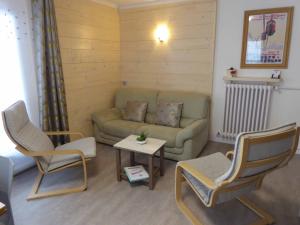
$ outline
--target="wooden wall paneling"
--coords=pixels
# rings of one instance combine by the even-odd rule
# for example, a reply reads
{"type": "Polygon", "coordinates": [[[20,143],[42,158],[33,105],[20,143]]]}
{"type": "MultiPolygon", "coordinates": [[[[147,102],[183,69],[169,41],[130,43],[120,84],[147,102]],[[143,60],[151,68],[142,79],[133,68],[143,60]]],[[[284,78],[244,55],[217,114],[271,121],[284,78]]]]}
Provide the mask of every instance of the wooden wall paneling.
{"type": "Polygon", "coordinates": [[[203,0],[183,3],[179,3],[150,7],[120,10],[121,53],[121,77],[123,81],[127,81],[127,86],[132,86],[163,89],[193,91],[202,92],[211,96],[212,88],[212,83],[215,35],[216,11],[216,0],[203,0]],[[154,30],[159,23],[167,23],[170,31],[170,39],[167,43],[161,44],[156,42],[154,36],[154,30]]]}
{"type": "Polygon", "coordinates": [[[117,10],[91,1],[81,0],[55,0],[55,4],[64,75],[66,87],[70,129],[80,131],[92,136],[91,117],[92,113],[112,106],[115,90],[121,86],[121,81],[127,81],[129,86],[145,87],[149,88],[179,90],[196,91],[211,95],[215,32],[216,0],[195,0],[195,1],[132,9],[117,10]],[[170,29],[170,41],[162,45],[157,43],[154,39],[154,29],[160,23],[167,23],[170,29]]]}
{"type": "Polygon", "coordinates": [[[81,0],[55,0],[55,5],[61,51],[66,90],[70,129],[80,131],[88,135],[92,135],[91,113],[111,107],[116,89],[121,86],[120,69],[120,36],[119,15],[117,10],[91,1],[81,0]]]}

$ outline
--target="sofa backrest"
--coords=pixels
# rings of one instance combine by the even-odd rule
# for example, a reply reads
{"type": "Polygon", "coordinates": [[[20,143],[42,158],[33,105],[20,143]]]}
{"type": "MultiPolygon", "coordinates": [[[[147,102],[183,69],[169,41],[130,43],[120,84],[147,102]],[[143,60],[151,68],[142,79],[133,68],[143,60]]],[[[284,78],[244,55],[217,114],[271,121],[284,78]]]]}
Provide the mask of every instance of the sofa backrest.
{"type": "Polygon", "coordinates": [[[156,90],[147,89],[139,88],[121,88],[116,92],[115,101],[115,107],[121,110],[125,108],[127,101],[143,101],[148,102],[147,114],[148,113],[154,113],[156,112],[156,108],[158,91],[156,90]]]}
{"type": "Polygon", "coordinates": [[[180,127],[184,127],[188,125],[194,121],[194,120],[207,118],[209,109],[209,97],[203,94],[194,92],[172,91],[160,91],[151,89],[137,88],[121,88],[116,92],[115,101],[115,107],[121,110],[125,108],[127,101],[143,101],[148,102],[147,114],[145,119],[146,123],[154,124],[155,122],[156,106],[159,101],[176,102],[182,102],[183,106],[182,119],[181,117],[180,127]]]}
{"type": "Polygon", "coordinates": [[[174,91],[160,91],[158,95],[158,97],[157,101],[176,102],[182,102],[183,104],[182,118],[195,119],[203,119],[208,117],[209,105],[209,97],[203,94],[194,92],[174,91]]]}

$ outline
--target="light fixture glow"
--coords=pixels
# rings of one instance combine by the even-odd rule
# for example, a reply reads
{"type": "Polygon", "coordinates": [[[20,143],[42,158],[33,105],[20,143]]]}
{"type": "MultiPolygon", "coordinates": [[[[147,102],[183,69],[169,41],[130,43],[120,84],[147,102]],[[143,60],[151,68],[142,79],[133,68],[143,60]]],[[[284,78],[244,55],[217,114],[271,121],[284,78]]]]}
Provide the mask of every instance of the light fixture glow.
{"type": "Polygon", "coordinates": [[[168,41],[169,37],[169,30],[166,24],[162,24],[160,25],[156,28],[155,35],[156,39],[160,42],[162,43],[168,41]]]}

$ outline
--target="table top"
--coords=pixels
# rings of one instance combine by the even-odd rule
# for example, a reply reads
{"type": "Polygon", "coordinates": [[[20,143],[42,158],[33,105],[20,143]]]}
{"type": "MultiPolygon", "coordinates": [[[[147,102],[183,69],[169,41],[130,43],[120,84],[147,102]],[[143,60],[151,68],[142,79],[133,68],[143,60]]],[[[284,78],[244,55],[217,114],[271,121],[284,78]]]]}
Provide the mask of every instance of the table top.
{"type": "Polygon", "coordinates": [[[141,144],[137,143],[136,138],[138,137],[135,135],[131,135],[126,138],[115,144],[114,147],[118,149],[126,150],[135,152],[140,153],[151,155],[155,154],[166,142],[165,140],[156,139],[154,138],[147,138],[147,143],[145,144],[141,144]]]}

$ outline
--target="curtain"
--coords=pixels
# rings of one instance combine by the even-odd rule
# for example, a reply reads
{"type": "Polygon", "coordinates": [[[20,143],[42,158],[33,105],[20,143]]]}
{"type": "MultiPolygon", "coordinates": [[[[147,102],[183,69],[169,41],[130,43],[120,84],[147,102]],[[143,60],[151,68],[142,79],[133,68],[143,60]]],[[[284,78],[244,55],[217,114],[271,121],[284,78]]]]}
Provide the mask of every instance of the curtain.
{"type": "MultiPolygon", "coordinates": [[[[66,100],[64,83],[62,67],[59,44],[55,13],[53,0],[32,0],[33,29],[35,44],[35,49],[37,72],[40,121],[40,125],[44,131],[63,131],[69,129],[68,122],[66,100]]],[[[61,136],[59,137],[53,137],[53,141],[55,145],[62,144],[69,140],[67,136],[61,136]]]]}
{"type": "MultiPolygon", "coordinates": [[[[25,101],[30,118],[34,124],[38,125],[38,111],[36,79],[33,51],[31,19],[31,8],[28,0],[1,0],[0,3],[0,112],[20,99],[25,101]]],[[[34,161],[30,158],[23,155],[15,149],[15,145],[10,141],[5,132],[4,129],[1,116],[0,117],[0,155],[10,158],[14,163],[14,173],[18,173],[34,165],[34,161]]]]}

